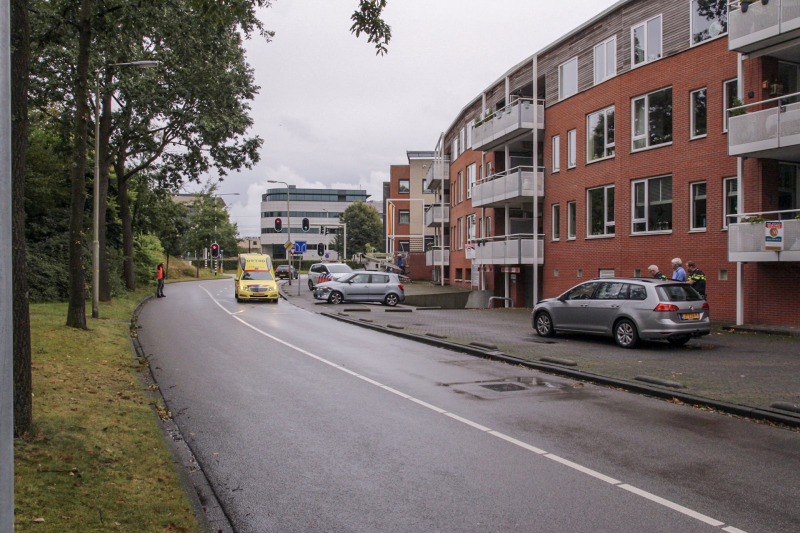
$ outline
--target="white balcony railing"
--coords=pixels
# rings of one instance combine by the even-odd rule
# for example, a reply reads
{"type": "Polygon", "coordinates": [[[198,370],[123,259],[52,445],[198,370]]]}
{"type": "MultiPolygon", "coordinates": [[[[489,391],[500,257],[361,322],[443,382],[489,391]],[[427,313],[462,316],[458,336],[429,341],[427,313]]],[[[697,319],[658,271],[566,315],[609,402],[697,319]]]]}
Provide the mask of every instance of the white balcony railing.
{"type": "Polygon", "coordinates": [[[430,227],[441,226],[442,224],[449,225],[449,206],[445,205],[445,206],[433,204],[426,206],[424,217],[425,227],[430,227]]]}
{"type": "Polygon", "coordinates": [[[758,2],[748,2],[745,10],[742,2],[736,0],[729,3],[728,24],[728,34],[729,50],[745,53],[749,53],[795,37],[800,33],[800,0],[772,0],[766,3],[758,2]]]}
{"type": "Polygon", "coordinates": [[[476,257],[472,264],[485,265],[524,265],[543,264],[543,235],[540,235],[535,239],[533,234],[515,234],[479,240],[476,244],[476,257]]]}
{"type": "Polygon", "coordinates": [[[749,104],[729,110],[728,127],[728,151],[730,156],[741,156],[796,160],[799,155],[793,154],[800,143],[800,103],[780,104],[794,96],[800,96],[800,92],[786,96],[749,104]],[[752,107],[773,103],[777,106],[754,111],[747,111],[752,107]],[[743,111],[747,113],[735,115],[743,111]]]}
{"type": "Polygon", "coordinates": [[[449,169],[450,163],[449,159],[435,158],[431,163],[424,181],[424,190],[438,190],[445,181],[449,179],[449,169]]]}
{"type": "MultiPolygon", "coordinates": [[[[472,149],[477,150],[488,151],[504,142],[533,129],[535,125],[533,121],[534,100],[529,98],[520,98],[503,108],[477,120],[473,128],[472,141],[472,149]]],[[[537,100],[536,105],[538,106],[536,127],[540,130],[544,129],[544,100],[537,100]]]]}
{"type": "Polygon", "coordinates": [[[525,201],[530,202],[535,192],[538,197],[544,197],[544,168],[540,167],[536,170],[531,166],[521,166],[504,172],[492,175],[477,182],[472,191],[472,206],[477,207],[511,203],[515,200],[519,202],[525,201]]]}
{"type": "Polygon", "coordinates": [[[728,260],[732,262],[800,262],[800,220],[793,217],[800,215],[800,209],[776,212],[739,215],[740,222],[728,225],[728,260]],[[779,216],[788,217],[782,220],[782,232],[780,246],[783,250],[768,250],[767,246],[776,247],[776,242],[767,243],[767,221],[760,221],[766,218],[773,218],[777,221],[779,216]]]}
{"type": "Polygon", "coordinates": [[[432,247],[426,251],[426,266],[434,266],[449,265],[449,256],[450,252],[449,247],[445,246],[446,247],[432,247]]]}

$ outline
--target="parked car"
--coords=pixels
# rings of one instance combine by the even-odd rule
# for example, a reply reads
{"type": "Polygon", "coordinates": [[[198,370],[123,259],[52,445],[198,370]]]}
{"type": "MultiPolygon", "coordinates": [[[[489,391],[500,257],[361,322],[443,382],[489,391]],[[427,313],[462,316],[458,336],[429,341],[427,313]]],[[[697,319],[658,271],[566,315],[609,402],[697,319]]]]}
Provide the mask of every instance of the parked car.
{"type": "Polygon", "coordinates": [[[624,348],[633,348],[640,339],[649,340],[665,340],[675,346],[681,346],[692,338],[710,334],[709,306],[705,299],[688,284],[666,280],[643,278],[601,278],[582,283],[570,289],[558,297],[543,300],[536,304],[531,315],[532,325],[539,336],[547,337],[563,332],[594,333],[613,337],[617,344],[624,348]]]}
{"type": "Polygon", "coordinates": [[[299,275],[295,267],[288,265],[280,265],[275,268],[276,277],[279,279],[289,279],[290,273],[291,271],[291,279],[298,279],[299,275]]]}
{"type": "Polygon", "coordinates": [[[355,272],[337,280],[324,282],[317,285],[314,291],[314,298],[327,301],[336,305],[343,301],[376,302],[381,302],[389,306],[394,306],[405,299],[404,289],[397,274],[391,273],[355,272]]]}
{"type": "Polygon", "coordinates": [[[321,275],[324,281],[334,280],[353,272],[353,271],[347,264],[327,262],[328,263],[316,263],[310,267],[308,275],[308,284],[309,290],[313,291],[321,275]]]}

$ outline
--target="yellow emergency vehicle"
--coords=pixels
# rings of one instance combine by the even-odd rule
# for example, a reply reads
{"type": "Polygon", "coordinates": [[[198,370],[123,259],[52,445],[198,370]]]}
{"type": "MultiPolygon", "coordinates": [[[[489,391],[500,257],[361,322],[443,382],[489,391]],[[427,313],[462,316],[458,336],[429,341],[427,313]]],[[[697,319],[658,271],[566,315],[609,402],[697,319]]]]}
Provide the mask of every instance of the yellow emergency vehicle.
{"type": "Polygon", "coordinates": [[[275,276],[274,267],[270,256],[265,254],[240,254],[238,258],[237,273],[235,279],[235,295],[237,302],[248,300],[264,300],[278,302],[279,296],[279,291],[275,276]]]}

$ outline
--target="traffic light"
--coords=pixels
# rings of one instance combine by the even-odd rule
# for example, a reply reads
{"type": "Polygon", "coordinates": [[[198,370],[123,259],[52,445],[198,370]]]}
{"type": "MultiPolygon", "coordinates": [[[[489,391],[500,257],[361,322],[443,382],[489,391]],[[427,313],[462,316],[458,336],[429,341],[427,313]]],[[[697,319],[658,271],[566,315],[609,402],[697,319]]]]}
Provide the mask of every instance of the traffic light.
{"type": "Polygon", "coordinates": [[[216,242],[211,244],[211,257],[215,259],[219,258],[220,250],[219,246],[216,242]]]}
{"type": "Polygon", "coordinates": [[[325,244],[321,242],[317,244],[317,250],[318,256],[323,256],[325,253],[325,244]]]}
{"type": "Polygon", "coordinates": [[[274,222],[274,228],[276,232],[281,232],[282,228],[282,219],[280,218],[276,218],[274,222]]]}
{"type": "Polygon", "coordinates": [[[302,223],[302,229],[304,232],[308,232],[310,228],[310,223],[308,218],[303,218],[302,223]]]}

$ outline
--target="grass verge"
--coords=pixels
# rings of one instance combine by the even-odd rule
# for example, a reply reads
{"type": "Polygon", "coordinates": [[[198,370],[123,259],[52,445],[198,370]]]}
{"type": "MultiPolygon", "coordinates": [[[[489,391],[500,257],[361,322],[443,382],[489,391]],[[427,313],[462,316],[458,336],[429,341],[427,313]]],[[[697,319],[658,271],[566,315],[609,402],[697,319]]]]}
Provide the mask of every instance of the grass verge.
{"type": "Polygon", "coordinates": [[[137,303],[154,289],[146,288],[100,306],[100,320],[89,319],[89,331],[76,330],[65,326],[67,303],[31,305],[31,317],[34,429],[23,438],[15,439],[15,531],[20,532],[160,532],[201,531],[183,490],[170,452],[163,439],[158,419],[143,393],[129,343],[129,318],[137,303]]]}

